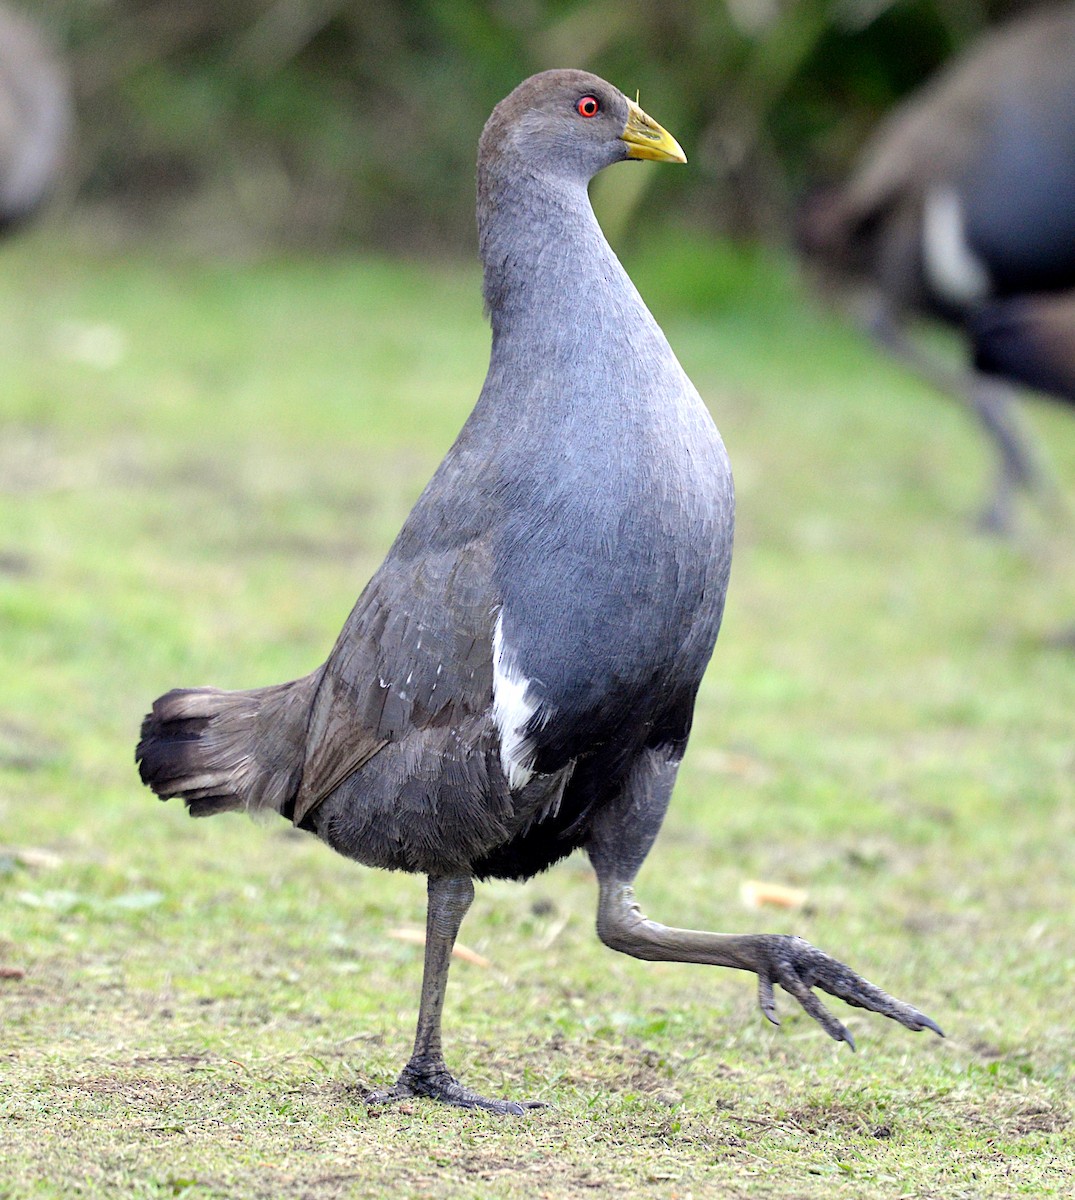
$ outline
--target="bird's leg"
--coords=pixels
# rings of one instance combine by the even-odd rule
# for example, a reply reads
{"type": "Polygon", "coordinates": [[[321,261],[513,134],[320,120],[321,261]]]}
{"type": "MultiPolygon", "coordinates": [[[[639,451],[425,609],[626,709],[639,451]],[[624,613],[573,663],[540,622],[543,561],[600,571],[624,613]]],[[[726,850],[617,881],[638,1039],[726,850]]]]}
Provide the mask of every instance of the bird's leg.
{"type": "Polygon", "coordinates": [[[451,954],[460,925],[474,897],[473,882],[469,876],[435,877],[428,878],[428,896],[424,970],[417,1030],[412,1056],[393,1087],[366,1093],[367,1104],[382,1104],[409,1097],[424,1096],[466,1108],[480,1108],[501,1114],[523,1115],[529,1108],[542,1107],[537,1103],[488,1099],[461,1085],[451,1074],[444,1063],[441,1039],[441,1021],[451,954]]]}
{"type": "Polygon", "coordinates": [[[598,918],[598,934],[609,947],[645,960],[687,962],[730,967],[754,972],[759,978],[759,1006],[771,1023],[778,1024],[773,984],[781,984],[833,1039],[855,1045],[849,1030],[824,1007],[811,990],[814,986],[849,1003],[891,1018],[913,1030],[928,1028],[943,1036],[938,1026],[920,1011],[892,997],[837,960],[798,937],[772,934],[734,935],[666,927],[646,918],[635,901],[631,884],[606,878],[601,884],[598,918]]]}
{"type": "Polygon", "coordinates": [[[978,527],[988,532],[1008,536],[1014,532],[1015,494],[1021,489],[1035,499],[1052,518],[1067,519],[1062,494],[1044,463],[1044,458],[1018,409],[1018,393],[1011,385],[970,370],[955,370],[921,349],[908,334],[903,319],[883,297],[876,301],[867,321],[869,332],[886,350],[938,390],[957,399],[971,412],[982,427],[997,452],[997,473],[993,491],[977,519],[978,527]]]}
{"type": "Polygon", "coordinates": [[[657,832],[667,804],[677,764],[670,758],[663,762],[651,751],[634,769],[621,796],[596,814],[588,850],[599,881],[598,934],[607,946],[640,959],[685,962],[730,967],[754,972],[759,978],[759,1005],[768,1019],[778,1025],[774,992],[777,982],[792,995],[831,1037],[855,1047],[850,1032],[821,1004],[811,989],[817,987],[852,1004],[891,1018],[913,1030],[929,1029],[943,1036],[937,1024],[918,1010],[892,997],[838,961],[797,937],[771,934],[733,935],[668,927],[650,920],[643,914],[634,898],[632,882],[657,832]]]}
{"type": "Polygon", "coordinates": [[[974,372],[965,385],[973,411],[998,450],[997,476],[992,498],[979,516],[979,526],[987,532],[1007,534],[1014,528],[1014,495],[1020,489],[1037,498],[1053,517],[1066,518],[1063,496],[1043,465],[1019,411],[1016,392],[1009,383],[974,372]]]}

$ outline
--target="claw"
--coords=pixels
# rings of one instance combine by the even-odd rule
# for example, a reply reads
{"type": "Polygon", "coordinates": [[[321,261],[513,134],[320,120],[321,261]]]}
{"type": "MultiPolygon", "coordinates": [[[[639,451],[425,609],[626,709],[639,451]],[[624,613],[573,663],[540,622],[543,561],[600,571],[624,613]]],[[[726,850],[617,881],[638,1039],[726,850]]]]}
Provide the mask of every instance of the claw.
{"type": "Polygon", "coordinates": [[[779,937],[767,942],[764,964],[759,972],[759,1005],[768,1019],[776,1025],[774,984],[779,983],[834,1040],[846,1042],[854,1052],[856,1046],[850,1031],[826,1009],[811,989],[816,987],[843,1000],[850,1005],[873,1011],[897,1021],[913,1031],[929,1029],[943,1038],[944,1033],[934,1021],[913,1007],[890,996],[843,964],[798,937],[779,937]]]}
{"type": "Polygon", "coordinates": [[[773,983],[771,979],[763,975],[759,975],[758,984],[758,1004],[765,1017],[775,1026],[780,1026],[780,1021],[778,1017],[773,983]]]}
{"type": "Polygon", "coordinates": [[[916,1023],[905,1022],[908,1028],[915,1032],[928,1029],[942,1038],[946,1037],[944,1032],[931,1018],[913,1009],[910,1011],[915,1014],[916,1023]]]}

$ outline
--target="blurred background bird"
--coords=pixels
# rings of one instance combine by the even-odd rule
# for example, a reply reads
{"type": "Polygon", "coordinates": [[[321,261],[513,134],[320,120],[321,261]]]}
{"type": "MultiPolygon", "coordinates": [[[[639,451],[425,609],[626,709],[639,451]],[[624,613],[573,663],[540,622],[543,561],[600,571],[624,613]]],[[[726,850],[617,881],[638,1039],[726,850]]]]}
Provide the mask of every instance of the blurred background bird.
{"type": "Polygon", "coordinates": [[[0,7],[0,233],[6,233],[36,214],[59,187],[67,162],[73,123],[71,90],[67,70],[61,56],[43,30],[23,14],[5,6],[0,7]]]}
{"type": "Polygon", "coordinates": [[[1068,401],[1075,397],[1075,302],[1065,293],[1075,286],[1075,5],[1035,11],[983,36],[935,77],[893,109],[866,144],[848,181],[836,190],[817,194],[807,208],[802,228],[806,251],[837,270],[864,279],[870,287],[870,325],[878,339],[936,384],[969,403],[998,449],[999,465],[996,486],[981,517],[985,527],[1006,532],[1012,527],[1014,494],[1022,490],[1055,505],[1058,495],[1014,409],[1011,384],[1024,385],[1068,401]],[[953,325],[967,344],[968,369],[955,371],[916,344],[907,329],[914,315],[932,316],[953,325]]]}

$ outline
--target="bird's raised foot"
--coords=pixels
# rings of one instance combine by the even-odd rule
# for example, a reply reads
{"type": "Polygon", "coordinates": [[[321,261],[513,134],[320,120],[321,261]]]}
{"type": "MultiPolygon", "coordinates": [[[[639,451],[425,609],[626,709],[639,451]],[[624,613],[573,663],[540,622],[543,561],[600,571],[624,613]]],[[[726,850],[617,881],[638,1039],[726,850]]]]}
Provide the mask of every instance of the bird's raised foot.
{"type": "Polygon", "coordinates": [[[913,1007],[889,995],[840,962],[798,937],[777,935],[759,935],[759,1007],[772,1024],[779,1024],[773,987],[777,983],[797,999],[803,1008],[834,1040],[847,1042],[852,1049],[856,1047],[851,1034],[821,1003],[811,989],[815,987],[848,1003],[886,1016],[914,1031],[929,1029],[943,1038],[943,1032],[934,1021],[913,1007]]]}
{"type": "Polygon", "coordinates": [[[364,1101],[370,1106],[393,1103],[407,1098],[424,1097],[465,1108],[478,1108],[498,1114],[521,1116],[531,1110],[546,1107],[539,1101],[514,1101],[486,1098],[467,1088],[454,1078],[441,1060],[414,1057],[405,1067],[396,1083],[390,1088],[373,1090],[365,1094],[364,1101]]]}

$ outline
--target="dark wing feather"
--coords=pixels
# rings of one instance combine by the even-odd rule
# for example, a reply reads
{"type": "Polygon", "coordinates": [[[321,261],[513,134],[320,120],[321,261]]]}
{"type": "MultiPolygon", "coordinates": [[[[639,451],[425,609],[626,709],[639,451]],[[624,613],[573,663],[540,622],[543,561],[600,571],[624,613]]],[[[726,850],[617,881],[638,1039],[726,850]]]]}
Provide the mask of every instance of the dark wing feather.
{"type": "Polygon", "coordinates": [[[487,545],[478,539],[409,558],[401,553],[392,553],[363,593],[347,621],[326,664],[311,711],[302,783],[295,811],[296,824],[384,747],[426,730],[467,725],[490,708],[492,696],[492,631],[498,601],[492,590],[492,570],[487,545]]]}

